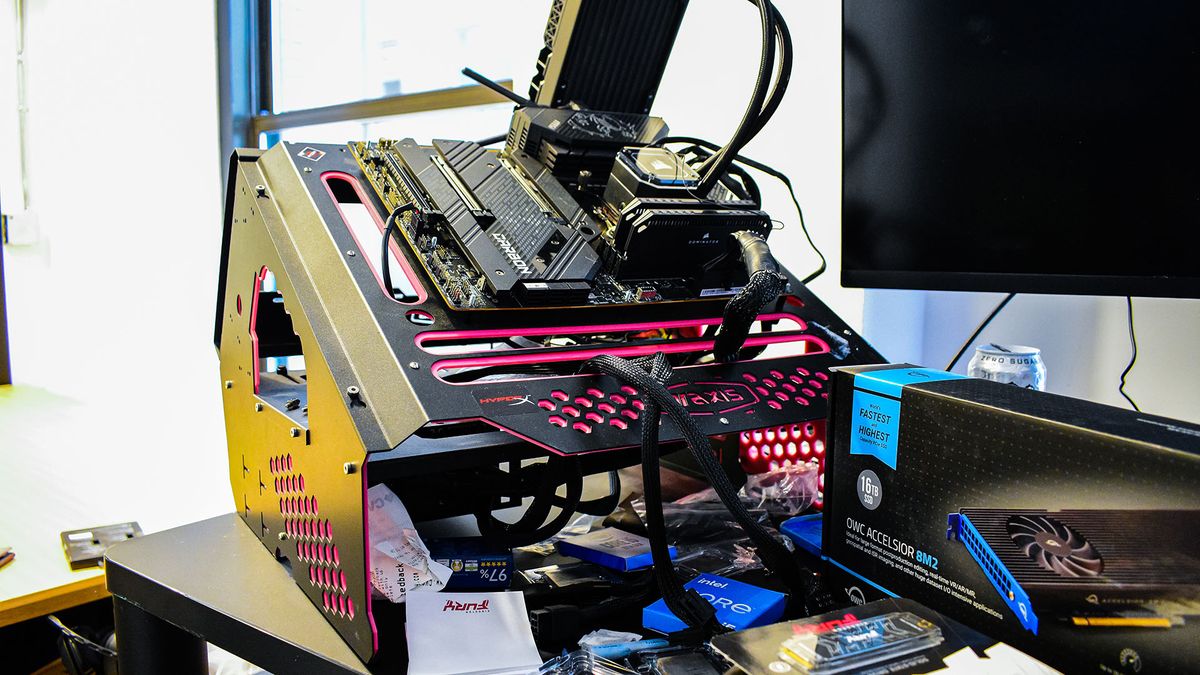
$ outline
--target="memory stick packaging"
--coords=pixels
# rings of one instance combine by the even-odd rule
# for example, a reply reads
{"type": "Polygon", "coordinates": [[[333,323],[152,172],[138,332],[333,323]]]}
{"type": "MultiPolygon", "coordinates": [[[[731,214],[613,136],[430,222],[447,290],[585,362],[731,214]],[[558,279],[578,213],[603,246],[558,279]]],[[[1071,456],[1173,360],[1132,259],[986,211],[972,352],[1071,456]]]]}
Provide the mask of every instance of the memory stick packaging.
{"type": "Polygon", "coordinates": [[[889,596],[908,597],[1062,670],[1120,673],[1191,671],[1200,660],[1200,426],[1060,396],[908,365],[845,367],[834,376],[822,544],[826,577],[856,601],[889,596]]]}

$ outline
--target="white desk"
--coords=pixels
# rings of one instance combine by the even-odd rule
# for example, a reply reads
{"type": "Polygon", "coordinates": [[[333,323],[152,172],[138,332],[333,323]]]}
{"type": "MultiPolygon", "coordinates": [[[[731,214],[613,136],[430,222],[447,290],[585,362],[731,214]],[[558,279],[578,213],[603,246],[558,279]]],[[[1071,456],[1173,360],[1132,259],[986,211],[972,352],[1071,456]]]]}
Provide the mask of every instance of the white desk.
{"type": "Polygon", "coordinates": [[[160,400],[141,408],[135,403],[89,395],[87,404],[34,386],[0,386],[0,546],[11,546],[17,557],[0,570],[0,627],[107,596],[101,569],[72,571],[61,548],[59,532],[135,520],[147,534],[234,510],[229,488],[218,393],[216,407],[198,415],[194,406],[174,417],[160,400]]]}

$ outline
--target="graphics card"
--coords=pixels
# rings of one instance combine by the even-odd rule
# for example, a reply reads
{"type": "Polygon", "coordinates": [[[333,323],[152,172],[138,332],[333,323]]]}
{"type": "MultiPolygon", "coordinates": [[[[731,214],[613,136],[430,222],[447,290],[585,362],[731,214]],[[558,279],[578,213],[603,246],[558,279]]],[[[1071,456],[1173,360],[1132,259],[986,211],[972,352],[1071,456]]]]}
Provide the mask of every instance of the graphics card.
{"type": "Polygon", "coordinates": [[[948,536],[962,543],[1027,630],[1038,633],[1039,619],[1050,616],[1068,619],[1076,625],[1168,627],[1180,613],[1193,613],[1200,596],[1200,541],[1193,535],[1200,530],[1200,510],[1063,510],[966,508],[949,515],[948,536]]]}

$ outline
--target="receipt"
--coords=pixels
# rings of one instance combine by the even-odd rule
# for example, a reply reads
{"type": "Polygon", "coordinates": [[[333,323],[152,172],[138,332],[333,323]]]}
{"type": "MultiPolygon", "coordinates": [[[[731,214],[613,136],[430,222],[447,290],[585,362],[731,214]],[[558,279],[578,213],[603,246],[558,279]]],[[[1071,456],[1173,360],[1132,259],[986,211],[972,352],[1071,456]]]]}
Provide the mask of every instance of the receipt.
{"type": "Polygon", "coordinates": [[[434,592],[442,590],[453,572],[450,568],[431,559],[429,550],[421,539],[407,511],[398,497],[384,483],[368,489],[368,520],[371,548],[370,553],[371,581],[376,590],[393,602],[403,603],[408,592],[434,592]]]}

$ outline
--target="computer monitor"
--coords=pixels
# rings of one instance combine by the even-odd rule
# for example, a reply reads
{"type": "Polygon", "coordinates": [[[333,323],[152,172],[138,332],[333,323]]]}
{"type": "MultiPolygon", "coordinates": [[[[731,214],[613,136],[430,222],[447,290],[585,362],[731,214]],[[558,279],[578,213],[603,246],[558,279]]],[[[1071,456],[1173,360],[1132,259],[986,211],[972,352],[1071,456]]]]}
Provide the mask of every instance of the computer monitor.
{"type": "Polygon", "coordinates": [[[1200,298],[1200,3],[1187,0],[1128,1],[944,0],[844,0],[844,125],[842,282],[847,286],[1200,298]]]}

